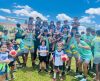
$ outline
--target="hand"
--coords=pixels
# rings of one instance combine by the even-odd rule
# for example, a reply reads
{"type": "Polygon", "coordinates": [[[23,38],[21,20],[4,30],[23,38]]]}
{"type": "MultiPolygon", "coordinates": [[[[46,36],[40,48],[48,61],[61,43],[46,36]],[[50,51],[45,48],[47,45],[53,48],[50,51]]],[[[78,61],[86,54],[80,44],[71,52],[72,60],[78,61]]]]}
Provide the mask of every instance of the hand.
{"type": "Polygon", "coordinates": [[[4,61],[6,62],[5,63],[9,64],[10,62],[10,60],[8,59],[4,61]]]}
{"type": "Polygon", "coordinates": [[[18,55],[10,55],[14,58],[18,55]]]}
{"type": "Polygon", "coordinates": [[[82,45],[80,44],[77,45],[82,48],[82,45]]]}

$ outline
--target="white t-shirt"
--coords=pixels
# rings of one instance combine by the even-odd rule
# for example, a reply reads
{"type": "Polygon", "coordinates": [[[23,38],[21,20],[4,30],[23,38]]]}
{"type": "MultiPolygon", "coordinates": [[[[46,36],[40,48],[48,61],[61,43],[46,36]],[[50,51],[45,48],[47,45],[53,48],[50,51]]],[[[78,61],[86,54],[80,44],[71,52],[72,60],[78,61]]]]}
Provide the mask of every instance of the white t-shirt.
{"type": "MultiPolygon", "coordinates": [[[[38,50],[39,48],[39,51],[47,51],[47,47],[45,46],[39,46],[38,50]]],[[[47,53],[40,53],[40,56],[47,56],[47,53]]]]}
{"type": "Polygon", "coordinates": [[[57,66],[62,66],[63,65],[63,61],[61,59],[61,55],[65,53],[64,52],[63,50],[59,52],[59,51],[56,50],[54,54],[54,65],[57,66]]]}

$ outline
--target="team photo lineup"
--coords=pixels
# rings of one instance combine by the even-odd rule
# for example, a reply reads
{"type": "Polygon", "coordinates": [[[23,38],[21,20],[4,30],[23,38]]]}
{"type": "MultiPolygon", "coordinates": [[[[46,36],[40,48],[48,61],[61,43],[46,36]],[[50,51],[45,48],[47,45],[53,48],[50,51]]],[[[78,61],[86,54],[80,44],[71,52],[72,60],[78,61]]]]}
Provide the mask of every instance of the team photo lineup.
{"type": "Polygon", "coordinates": [[[74,70],[75,76],[73,76],[77,79],[79,80],[76,81],[88,81],[88,75],[91,73],[93,76],[91,81],[100,81],[100,30],[97,30],[90,27],[86,27],[86,30],[84,30],[80,31],[79,28],[81,24],[80,25],[79,19],[78,17],[74,17],[72,22],[70,24],[68,20],[60,21],[43,21],[40,17],[36,17],[36,18],[35,22],[33,17],[29,17],[28,21],[25,28],[21,26],[21,23],[16,23],[16,26],[13,35],[14,36],[11,40],[10,37],[9,30],[5,29],[2,31],[0,31],[0,81],[18,81],[14,78],[17,77],[13,74],[17,73],[16,69],[28,68],[27,67],[27,61],[31,56],[31,67],[33,68],[37,66],[39,68],[35,69],[39,72],[38,73],[46,72],[44,73],[47,74],[52,75],[51,80],[52,81],[69,81],[68,79],[64,80],[64,77],[68,75],[66,74],[72,70],[72,62],[76,63],[75,64],[74,66],[75,68],[75,72],[74,70]],[[71,60],[76,59],[73,61],[71,60]],[[82,78],[80,79],[77,78],[82,78]]]}

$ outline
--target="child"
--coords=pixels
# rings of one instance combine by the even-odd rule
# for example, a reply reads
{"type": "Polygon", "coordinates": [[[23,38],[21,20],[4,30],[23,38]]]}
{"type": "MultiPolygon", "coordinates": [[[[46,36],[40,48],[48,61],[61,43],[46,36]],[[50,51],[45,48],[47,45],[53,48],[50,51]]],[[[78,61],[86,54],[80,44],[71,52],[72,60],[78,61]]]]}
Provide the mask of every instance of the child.
{"type": "MultiPolygon", "coordinates": [[[[25,68],[26,66],[27,61],[28,59],[28,55],[30,51],[31,56],[32,66],[33,68],[35,64],[35,60],[34,57],[35,59],[34,50],[34,44],[35,36],[33,35],[34,31],[30,29],[28,29],[27,34],[26,34],[24,39],[23,40],[24,44],[24,48],[25,58],[25,68]]],[[[31,25],[30,24],[30,26],[31,26],[31,25]]]]}
{"type": "Polygon", "coordinates": [[[41,72],[42,66],[44,68],[47,73],[46,63],[47,65],[47,58],[48,50],[46,46],[46,42],[47,41],[43,40],[42,39],[41,44],[38,49],[39,58],[40,62],[39,72],[41,72]]]}
{"type": "Polygon", "coordinates": [[[83,77],[82,80],[79,81],[87,81],[88,67],[90,61],[92,57],[92,54],[90,46],[85,42],[81,40],[80,41],[80,36],[78,33],[75,37],[77,42],[77,47],[78,45],[77,49],[80,55],[79,62],[79,74],[81,75],[77,75],[76,78],[83,77]],[[82,63],[83,65],[83,72],[84,76],[82,76],[82,63]]]}
{"type": "Polygon", "coordinates": [[[0,81],[5,81],[6,77],[6,74],[9,73],[9,68],[8,63],[9,65],[10,61],[8,58],[8,53],[5,51],[7,51],[7,47],[6,44],[2,44],[1,46],[0,55],[0,81]]]}
{"type": "Polygon", "coordinates": [[[75,39],[76,29],[72,29],[71,32],[72,30],[71,35],[71,37],[68,37],[68,42],[67,40],[68,46],[67,50],[68,49],[67,51],[66,51],[69,58],[68,65],[68,71],[72,70],[71,69],[71,63],[72,57],[74,57],[76,61],[76,75],[78,72],[78,60],[79,56],[77,50],[77,43],[75,39]],[[68,50],[69,50],[69,51],[68,52],[68,50]]]}
{"type": "MultiPolygon", "coordinates": [[[[91,28],[87,28],[86,30],[86,34],[82,35],[81,38],[84,42],[85,41],[91,48],[91,44],[93,37],[91,34],[91,28]]],[[[89,71],[91,71],[91,62],[90,60],[89,67],[89,71]]]]}
{"type": "Polygon", "coordinates": [[[57,47],[58,45],[57,50],[56,49],[53,56],[54,60],[54,72],[53,81],[56,81],[56,75],[59,70],[59,76],[61,81],[63,80],[62,75],[63,65],[63,61],[61,59],[61,55],[65,54],[64,53],[64,51],[62,49],[62,44],[63,43],[59,42],[57,43],[57,47]]]}
{"type": "Polygon", "coordinates": [[[92,44],[92,45],[94,49],[94,64],[96,64],[96,79],[95,77],[96,81],[100,81],[100,30],[97,31],[97,36],[93,39],[92,44]]]}
{"type": "MultiPolygon", "coordinates": [[[[7,50],[9,54],[8,57],[11,62],[9,64],[10,70],[11,80],[15,79],[14,78],[14,74],[13,74],[15,66],[15,60],[14,56],[10,55],[10,51],[13,50],[13,44],[10,42],[8,42],[7,45],[7,50]]],[[[8,76],[8,78],[9,78],[9,77],[8,76]]]]}
{"type": "Polygon", "coordinates": [[[5,42],[9,40],[8,35],[8,30],[4,30],[4,34],[2,36],[3,41],[5,41],[5,42]]]}

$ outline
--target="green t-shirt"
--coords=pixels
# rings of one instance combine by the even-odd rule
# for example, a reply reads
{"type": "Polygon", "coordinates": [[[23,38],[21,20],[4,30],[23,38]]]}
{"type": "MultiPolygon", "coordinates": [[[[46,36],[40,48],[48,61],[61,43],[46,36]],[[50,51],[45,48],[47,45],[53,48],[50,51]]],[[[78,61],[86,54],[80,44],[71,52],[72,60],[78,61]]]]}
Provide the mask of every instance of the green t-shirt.
{"type": "Polygon", "coordinates": [[[100,57],[100,37],[95,37],[92,42],[91,44],[94,48],[94,57],[100,57]]]}
{"type": "Polygon", "coordinates": [[[17,39],[16,42],[19,43],[19,49],[22,50],[24,49],[24,41],[21,39],[17,39]]]}
{"type": "Polygon", "coordinates": [[[16,30],[17,30],[17,34],[15,34],[19,37],[22,36],[24,32],[22,28],[17,27],[16,30]]]}
{"type": "Polygon", "coordinates": [[[66,40],[68,36],[67,34],[68,33],[64,34],[63,35],[62,41],[64,44],[63,48],[66,49],[67,48],[66,45],[66,40]]]}
{"type": "Polygon", "coordinates": [[[71,39],[69,45],[71,49],[72,47],[71,51],[77,51],[77,40],[76,42],[74,35],[71,39]]]}
{"type": "MultiPolygon", "coordinates": [[[[80,55],[83,59],[86,58],[92,58],[92,54],[91,49],[89,50],[79,47],[78,46],[78,51],[80,55]]],[[[80,39],[80,44],[83,46],[89,46],[87,43],[81,40],[80,39]]]]}
{"type": "Polygon", "coordinates": [[[4,41],[8,41],[9,40],[8,35],[2,35],[2,37],[4,41]]]}
{"type": "Polygon", "coordinates": [[[92,35],[87,35],[85,34],[81,36],[81,39],[86,42],[90,47],[91,45],[92,39],[92,35]]]}
{"type": "Polygon", "coordinates": [[[25,46],[34,46],[34,42],[35,38],[33,37],[33,33],[27,33],[27,36],[23,39],[25,46]]]}

